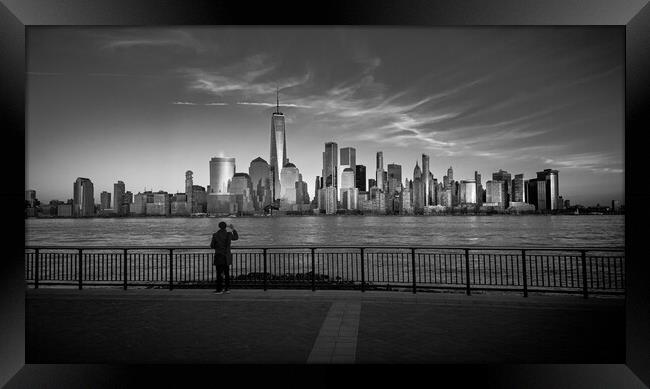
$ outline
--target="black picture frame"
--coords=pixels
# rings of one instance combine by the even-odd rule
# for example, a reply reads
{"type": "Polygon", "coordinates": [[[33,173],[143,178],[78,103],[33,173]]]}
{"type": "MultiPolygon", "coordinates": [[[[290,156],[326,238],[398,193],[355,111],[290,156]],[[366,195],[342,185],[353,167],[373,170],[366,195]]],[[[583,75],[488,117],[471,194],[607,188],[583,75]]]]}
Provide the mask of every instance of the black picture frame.
{"type": "Polygon", "coordinates": [[[645,155],[644,132],[650,127],[648,117],[650,93],[650,7],[647,0],[618,1],[614,0],[409,0],[350,0],[308,4],[304,2],[268,2],[253,6],[247,2],[169,0],[165,1],[93,0],[0,0],[0,109],[5,150],[2,154],[5,180],[1,193],[5,205],[2,268],[2,314],[0,318],[0,385],[7,383],[7,387],[42,387],[48,384],[58,387],[114,387],[129,382],[135,386],[149,386],[158,382],[161,386],[195,386],[201,378],[216,383],[220,374],[244,376],[246,385],[318,386],[337,385],[342,383],[410,385],[416,377],[427,385],[451,378],[455,385],[531,388],[562,387],[650,387],[650,314],[649,261],[644,257],[642,244],[647,228],[650,181],[645,180],[645,155]],[[25,27],[43,25],[111,25],[115,26],[208,25],[234,25],[416,25],[420,26],[569,25],[624,25],[626,32],[625,205],[626,209],[626,361],[619,365],[476,365],[402,366],[396,374],[390,369],[365,366],[307,367],[297,375],[291,367],[260,367],[260,374],[249,374],[252,367],[218,366],[179,366],[25,365],[25,323],[24,238],[24,215],[20,206],[24,192],[24,168],[16,167],[17,161],[25,161],[25,27]],[[354,378],[344,378],[348,372],[354,372],[354,378]]]}

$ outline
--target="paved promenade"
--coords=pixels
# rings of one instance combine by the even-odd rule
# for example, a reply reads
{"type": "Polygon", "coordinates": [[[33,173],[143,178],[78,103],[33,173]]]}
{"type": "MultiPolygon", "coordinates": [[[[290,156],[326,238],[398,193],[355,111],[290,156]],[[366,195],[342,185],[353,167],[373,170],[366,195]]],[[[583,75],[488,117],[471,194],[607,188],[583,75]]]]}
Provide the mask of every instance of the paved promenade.
{"type": "Polygon", "coordinates": [[[319,364],[412,363],[624,363],[624,300],[620,298],[590,298],[544,295],[525,298],[518,294],[487,294],[467,296],[459,293],[431,293],[285,290],[233,290],[231,294],[216,295],[210,290],[188,290],[48,289],[26,291],[26,363],[274,363],[319,364]]]}

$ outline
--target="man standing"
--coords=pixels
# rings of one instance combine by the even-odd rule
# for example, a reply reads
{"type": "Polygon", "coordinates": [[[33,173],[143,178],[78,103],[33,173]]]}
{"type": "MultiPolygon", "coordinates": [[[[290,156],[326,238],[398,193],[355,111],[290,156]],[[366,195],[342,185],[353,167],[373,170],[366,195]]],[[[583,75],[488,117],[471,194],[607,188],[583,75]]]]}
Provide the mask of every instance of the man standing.
{"type": "Polygon", "coordinates": [[[210,248],[215,250],[213,265],[216,266],[217,278],[216,289],[215,293],[219,294],[224,293],[230,293],[229,288],[230,282],[229,267],[232,263],[231,242],[233,240],[238,240],[238,234],[231,223],[228,227],[233,231],[229,232],[226,229],[227,224],[223,221],[219,223],[219,231],[213,234],[210,248]],[[225,276],[225,289],[222,289],[224,274],[225,276]]]}

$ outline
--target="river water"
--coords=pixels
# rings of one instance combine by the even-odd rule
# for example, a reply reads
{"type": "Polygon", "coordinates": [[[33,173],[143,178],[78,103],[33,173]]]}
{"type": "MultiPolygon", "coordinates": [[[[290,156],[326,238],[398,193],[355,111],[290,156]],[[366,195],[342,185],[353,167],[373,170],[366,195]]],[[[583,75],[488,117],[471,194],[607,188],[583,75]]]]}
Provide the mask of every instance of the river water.
{"type": "Polygon", "coordinates": [[[433,245],[465,246],[469,245],[492,246],[582,246],[599,247],[624,246],[624,215],[492,215],[488,216],[301,216],[214,218],[126,218],[66,219],[26,219],[25,224],[25,245],[133,246],[188,246],[209,246],[212,233],[218,229],[217,224],[223,220],[234,225],[240,236],[237,245],[433,245]]]}

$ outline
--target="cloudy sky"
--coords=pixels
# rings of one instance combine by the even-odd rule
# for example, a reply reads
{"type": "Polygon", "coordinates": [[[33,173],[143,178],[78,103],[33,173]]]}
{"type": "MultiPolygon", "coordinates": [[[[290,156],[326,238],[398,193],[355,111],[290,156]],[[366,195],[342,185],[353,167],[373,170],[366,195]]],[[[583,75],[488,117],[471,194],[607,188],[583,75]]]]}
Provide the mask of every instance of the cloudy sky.
{"type": "Polygon", "coordinates": [[[73,182],[79,176],[93,180],[97,202],[101,191],[113,191],[113,183],[121,179],[132,192],[148,190],[184,191],[184,171],[193,170],[196,185],[209,185],[209,159],[216,156],[236,157],[236,171],[247,172],[250,161],[259,156],[269,161],[270,119],[274,109],[276,88],[280,89],[281,109],[287,117],[287,154],[299,169],[313,197],[315,176],[320,175],[325,141],[357,148],[357,162],[374,172],[376,151],[384,151],[384,163],[401,163],[404,176],[411,178],[416,161],[423,152],[431,156],[431,171],[439,180],[452,165],[455,179],[473,178],[475,169],[487,180],[498,168],[533,179],[536,172],[548,168],[560,170],[560,194],[574,203],[592,204],[624,199],[624,30],[620,28],[293,28],[219,28],[61,28],[28,28],[26,189],[35,189],[40,201],[71,199],[73,182]]]}

